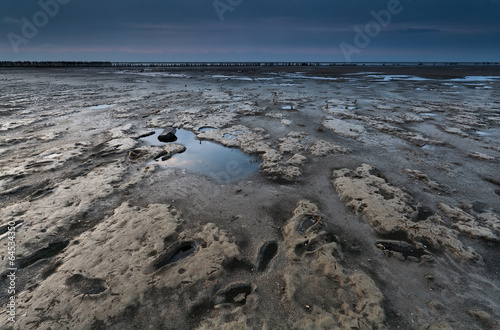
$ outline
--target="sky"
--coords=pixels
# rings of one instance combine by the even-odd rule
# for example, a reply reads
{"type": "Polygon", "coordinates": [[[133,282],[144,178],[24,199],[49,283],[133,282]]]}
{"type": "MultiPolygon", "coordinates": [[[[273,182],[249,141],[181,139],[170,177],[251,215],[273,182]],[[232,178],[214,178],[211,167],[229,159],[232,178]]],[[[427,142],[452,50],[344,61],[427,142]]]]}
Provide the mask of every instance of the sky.
{"type": "Polygon", "coordinates": [[[129,62],[222,61],[290,61],[337,62],[500,62],[500,0],[187,0],[0,0],[0,61],[125,61],[129,62]]]}

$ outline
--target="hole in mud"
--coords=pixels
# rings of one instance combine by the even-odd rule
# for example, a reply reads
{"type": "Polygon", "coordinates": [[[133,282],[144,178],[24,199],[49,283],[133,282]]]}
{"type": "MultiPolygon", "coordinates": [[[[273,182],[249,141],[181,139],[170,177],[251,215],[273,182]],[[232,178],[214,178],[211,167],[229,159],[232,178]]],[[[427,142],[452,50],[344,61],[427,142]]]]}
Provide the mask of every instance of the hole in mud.
{"type": "Polygon", "coordinates": [[[45,189],[40,189],[34,192],[30,197],[30,202],[35,201],[44,197],[52,193],[54,188],[47,188],[45,189]]]}
{"type": "Polygon", "coordinates": [[[226,271],[230,272],[234,272],[240,270],[244,271],[251,272],[253,271],[254,265],[250,262],[247,260],[245,260],[234,258],[232,260],[226,261],[222,264],[222,266],[226,271]]]}
{"type": "Polygon", "coordinates": [[[224,299],[224,303],[229,303],[239,305],[245,305],[247,296],[252,293],[252,289],[251,285],[245,284],[237,284],[230,287],[223,292],[224,299]]]}
{"type": "Polygon", "coordinates": [[[306,234],[308,230],[318,222],[318,219],[316,219],[313,217],[305,217],[300,223],[297,229],[295,230],[301,235],[302,235],[306,234]]]}
{"type": "Polygon", "coordinates": [[[198,326],[202,319],[206,317],[206,316],[214,307],[214,302],[207,298],[197,303],[190,307],[188,312],[188,316],[187,320],[190,324],[189,329],[193,329],[198,328],[198,326]]]}
{"type": "Polygon", "coordinates": [[[294,251],[297,256],[301,256],[306,250],[307,247],[305,243],[301,243],[296,245],[294,251]]]}
{"type": "Polygon", "coordinates": [[[47,161],[41,161],[33,163],[31,163],[25,166],[28,169],[39,167],[45,166],[48,165],[53,164],[53,161],[51,160],[47,161]]]}
{"type": "Polygon", "coordinates": [[[428,254],[424,250],[418,249],[412,245],[404,241],[380,241],[375,244],[379,249],[392,253],[396,252],[401,253],[402,257],[406,260],[410,257],[416,258],[420,261],[422,256],[428,254]]]}
{"type": "Polygon", "coordinates": [[[419,206],[418,208],[417,206],[417,211],[416,213],[412,219],[415,222],[417,222],[425,220],[434,214],[434,211],[430,208],[426,206],[419,206]]]}
{"type": "Polygon", "coordinates": [[[104,321],[96,319],[96,321],[95,319],[91,325],[91,329],[94,330],[103,330],[107,329],[106,324],[104,321]]]}
{"type": "MultiPolygon", "coordinates": [[[[389,181],[387,177],[381,173],[378,169],[374,168],[371,168],[369,171],[370,174],[383,179],[388,182],[389,181]]],[[[361,178],[363,177],[359,176],[356,175],[357,178],[361,178]]]]}
{"type": "Polygon", "coordinates": [[[202,127],[198,129],[198,132],[204,132],[216,129],[212,127],[202,127]]]}
{"type": "Polygon", "coordinates": [[[184,243],[173,252],[164,259],[159,261],[155,267],[155,271],[167,265],[181,260],[184,259],[192,254],[196,252],[196,244],[191,242],[187,243],[184,243]]]}
{"type": "Polygon", "coordinates": [[[394,194],[386,191],[382,189],[379,189],[378,193],[383,196],[385,200],[395,199],[394,198],[394,194]]]}
{"type": "Polygon", "coordinates": [[[55,263],[52,259],[48,264],[46,268],[43,270],[41,275],[44,280],[56,272],[59,267],[63,264],[61,260],[59,260],[56,262],[55,263]]]}
{"type": "Polygon", "coordinates": [[[362,246],[358,240],[354,239],[354,241],[349,240],[345,240],[341,242],[342,249],[351,254],[357,255],[361,253],[362,251],[362,246]]]}
{"type": "Polygon", "coordinates": [[[404,241],[408,240],[408,233],[404,230],[398,230],[400,231],[395,231],[390,233],[382,234],[378,233],[377,237],[383,240],[396,241],[404,241]]]}
{"type": "Polygon", "coordinates": [[[496,189],[494,192],[498,195],[500,196],[500,189],[496,189]]]}
{"type": "Polygon", "coordinates": [[[75,274],[70,277],[66,280],[65,284],[75,291],[80,294],[98,294],[104,292],[107,288],[106,283],[103,279],[95,278],[89,278],[84,276],[80,274],[75,274]]]}
{"type": "Polygon", "coordinates": [[[30,256],[25,258],[18,259],[18,267],[21,269],[25,268],[31,265],[40,260],[53,257],[60,253],[64,248],[66,248],[70,241],[63,241],[59,242],[51,243],[45,248],[39,250],[30,256]]]}
{"type": "Polygon", "coordinates": [[[260,249],[258,254],[257,263],[257,270],[261,272],[265,270],[268,266],[270,262],[274,257],[276,254],[278,250],[278,246],[277,242],[273,241],[271,242],[266,242],[260,249]]]}
{"type": "Polygon", "coordinates": [[[315,250],[316,250],[317,246],[318,245],[309,241],[305,241],[296,245],[294,251],[296,255],[300,257],[301,256],[305,253],[307,252],[311,252],[315,250]]]}
{"type": "Polygon", "coordinates": [[[0,235],[2,235],[6,233],[8,231],[9,227],[15,227],[20,224],[24,222],[20,220],[16,220],[18,221],[15,221],[13,226],[7,225],[1,226],[0,229],[0,235]]]}
{"type": "Polygon", "coordinates": [[[325,236],[325,242],[327,243],[338,242],[339,240],[331,233],[327,233],[325,236]]]}
{"type": "Polygon", "coordinates": [[[475,212],[479,213],[483,213],[487,211],[487,204],[483,202],[479,201],[477,201],[472,204],[472,208],[475,212]]]}
{"type": "MultiPolygon", "coordinates": [[[[258,172],[261,160],[257,157],[248,155],[236,148],[225,147],[215,142],[198,140],[195,134],[186,130],[178,129],[176,135],[178,139],[176,143],[186,146],[186,151],[182,153],[176,154],[164,160],[156,160],[155,163],[165,168],[181,168],[193,172],[205,175],[213,179],[218,183],[225,184],[230,182],[243,180],[258,172]]],[[[139,139],[147,144],[157,146],[164,146],[166,143],[159,142],[157,138],[163,130],[155,130],[155,134],[141,139],[139,139]]]]}
{"type": "Polygon", "coordinates": [[[359,212],[362,212],[368,205],[365,203],[364,203],[360,205],[359,208],[359,212]]]}

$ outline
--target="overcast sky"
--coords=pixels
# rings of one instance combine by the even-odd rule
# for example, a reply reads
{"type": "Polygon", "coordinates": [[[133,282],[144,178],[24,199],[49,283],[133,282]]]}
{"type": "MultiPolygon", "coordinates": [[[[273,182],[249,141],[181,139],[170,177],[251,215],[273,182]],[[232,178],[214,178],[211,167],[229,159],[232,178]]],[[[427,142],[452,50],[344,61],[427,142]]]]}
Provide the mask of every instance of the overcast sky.
{"type": "Polygon", "coordinates": [[[0,60],[94,60],[117,61],[320,61],[333,62],[358,61],[500,61],[500,0],[274,0],[164,0],[0,0],[0,60]]]}

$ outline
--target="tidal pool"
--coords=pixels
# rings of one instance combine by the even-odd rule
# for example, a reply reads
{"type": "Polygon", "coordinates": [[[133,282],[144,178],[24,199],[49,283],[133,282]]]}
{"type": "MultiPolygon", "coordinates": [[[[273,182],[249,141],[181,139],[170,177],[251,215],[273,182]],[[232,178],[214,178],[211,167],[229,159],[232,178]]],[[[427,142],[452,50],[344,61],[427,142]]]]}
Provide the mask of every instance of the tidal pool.
{"type": "MultiPolygon", "coordinates": [[[[155,163],[166,168],[181,168],[191,172],[199,173],[207,176],[213,179],[218,183],[223,184],[231,182],[244,180],[259,171],[260,159],[257,157],[248,155],[236,148],[225,147],[217,143],[207,141],[197,140],[195,134],[186,130],[178,129],[176,134],[177,139],[174,143],[181,144],[186,147],[186,151],[182,153],[174,155],[167,159],[156,159],[155,163]]],[[[140,139],[149,145],[162,146],[168,143],[159,142],[158,137],[163,130],[158,128],[154,134],[140,139]]]]}

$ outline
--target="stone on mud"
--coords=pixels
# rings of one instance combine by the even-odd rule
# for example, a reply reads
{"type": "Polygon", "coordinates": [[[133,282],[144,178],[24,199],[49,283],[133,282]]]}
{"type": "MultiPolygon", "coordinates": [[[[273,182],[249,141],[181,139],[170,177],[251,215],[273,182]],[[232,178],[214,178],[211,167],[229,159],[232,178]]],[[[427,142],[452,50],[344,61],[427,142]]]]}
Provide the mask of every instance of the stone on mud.
{"type": "Polygon", "coordinates": [[[166,127],[160,134],[158,137],[158,140],[162,142],[173,142],[177,140],[176,134],[177,130],[176,128],[170,127],[166,127]]]}

